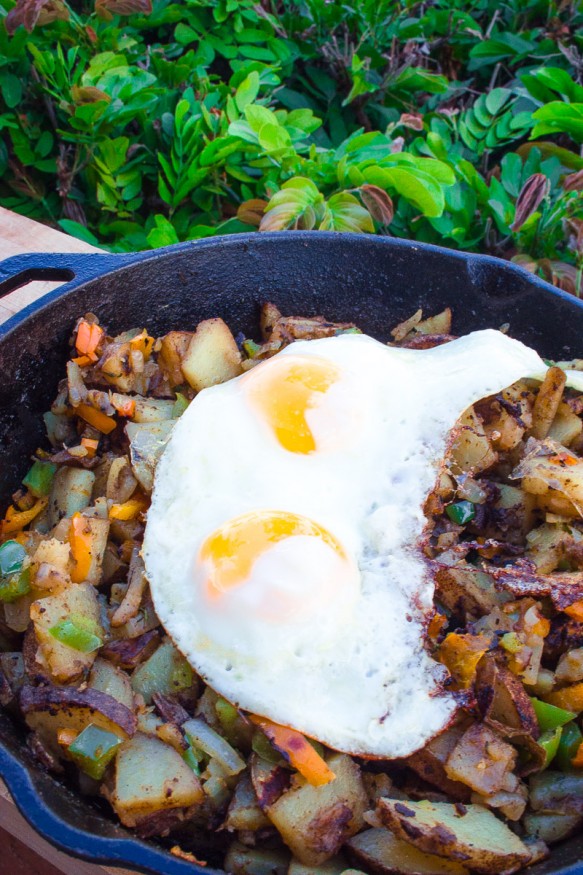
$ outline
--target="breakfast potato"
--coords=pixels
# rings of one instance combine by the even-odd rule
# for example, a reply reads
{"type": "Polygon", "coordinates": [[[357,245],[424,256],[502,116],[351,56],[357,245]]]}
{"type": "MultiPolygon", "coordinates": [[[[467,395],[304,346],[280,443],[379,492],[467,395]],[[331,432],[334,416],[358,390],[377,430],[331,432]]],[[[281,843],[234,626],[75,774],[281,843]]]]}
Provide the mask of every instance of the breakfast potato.
{"type": "Polygon", "coordinates": [[[526,812],[523,821],[527,835],[543,841],[547,844],[552,844],[567,838],[579,831],[583,823],[583,814],[543,814],[526,812]]]}
{"type": "Polygon", "coordinates": [[[62,688],[51,686],[32,687],[25,684],[20,695],[20,707],[28,726],[39,735],[50,750],[58,756],[63,756],[66,750],[58,744],[58,733],[65,729],[77,734],[91,724],[125,739],[134,735],[137,723],[136,714],[111,696],[97,689],[80,690],[70,687],[62,688]]]}
{"type": "Polygon", "coordinates": [[[289,788],[291,779],[290,771],[279,763],[273,763],[253,754],[250,761],[251,767],[251,777],[253,786],[260,808],[265,811],[278,800],[283,793],[289,788]]]}
{"type": "Polygon", "coordinates": [[[81,512],[90,504],[95,478],[93,471],[87,469],[63,466],[57,471],[54,478],[47,510],[49,527],[55,526],[63,517],[71,517],[77,512],[81,512]]]}
{"type": "Polygon", "coordinates": [[[224,864],[225,870],[233,875],[287,875],[289,863],[289,854],[278,850],[250,848],[235,841],[230,847],[225,857],[224,864]]]}
{"type": "Polygon", "coordinates": [[[182,362],[185,356],[193,336],[193,332],[185,331],[171,331],[160,339],[160,348],[158,354],[158,365],[166,377],[171,388],[173,388],[184,383],[184,376],[182,370],[182,362]]]}
{"type": "Polygon", "coordinates": [[[202,803],[204,796],[200,781],[193,771],[172,747],[152,736],[137,733],[121,746],[116,758],[114,788],[109,798],[122,823],[129,827],[134,827],[147,816],[155,812],[173,808],[187,809],[202,803]]]}
{"type": "Polygon", "coordinates": [[[219,318],[214,318],[199,323],[182,360],[182,371],[187,382],[197,391],[228,380],[238,375],[242,372],[240,351],[230,330],[224,321],[219,318]]]}
{"type": "Polygon", "coordinates": [[[566,403],[560,403],[547,435],[552,440],[556,441],[564,446],[568,447],[580,436],[583,429],[583,421],[580,416],[576,415],[566,403]]]}
{"type": "Polygon", "coordinates": [[[540,442],[531,437],[526,446],[526,455],[510,474],[512,479],[521,479],[523,490],[538,496],[554,495],[559,492],[559,497],[575,505],[583,501],[583,461],[562,445],[549,439],[540,442]]]}
{"type": "Polygon", "coordinates": [[[453,470],[467,471],[475,474],[491,467],[498,459],[497,451],[493,450],[482,423],[473,408],[469,408],[458,421],[459,431],[453,443],[450,453],[450,457],[453,464],[453,470]]]}
{"type": "Polygon", "coordinates": [[[462,725],[457,725],[449,728],[435,737],[426,745],[407,759],[407,764],[424,780],[446,793],[452,798],[461,802],[470,802],[471,791],[467,785],[448,777],[445,767],[449,757],[463,736],[466,728],[462,725]]]}
{"type": "Polygon", "coordinates": [[[153,654],[134,671],[131,680],[132,689],[143,697],[146,704],[151,704],[153,693],[174,694],[189,688],[195,696],[198,684],[188,663],[170,641],[164,641],[153,654]]]}
{"type": "Polygon", "coordinates": [[[82,652],[58,640],[50,631],[65,621],[79,617],[93,626],[96,635],[102,633],[100,622],[100,608],[95,588],[88,583],[70,585],[57,593],[35,601],[30,607],[30,618],[33,622],[35,632],[42,654],[46,661],[54,680],[60,682],[69,682],[81,676],[95,661],[96,651],[82,652]]]}
{"type": "Polygon", "coordinates": [[[501,871],[512,872],[531,861],[531,853],[528,848],[508,827],[485,807],[475,804],[461,806],[443,802],[400,802],[389,799],[381,799],[377,808],[378,817],[397,837],[410,842],[422,851],[464,863],[471,869],[487,875],[498,875],[501,871]]]}
{"type": "Polygon", "coordinates": [[[134,696],[129,676],[106,659],[98,657],[95,661],[92,667],[88,682],[88,688],[99,690],[107,694],[126,707],[131,710],[134,708],[134,696]]]}
{"type": "Polygon", "coordinates": [[[245,830],[255,831],[270,825],[269,820],[260,808],[249,773],[245,772],[237,784],[226,815],[222,828],[230,831],[245,830]]]}
{"type": "Polygon", "coordinates": [[[287,875],[342,875],[343,872],[347,875],[359,875],[358,871],[350,869],[346,860],[340,854],[333,858],[323,863],[316,867],[311,866],[307,866],[292,858],[289,866],[287,875]]]}
{"type": "Polygon", "coordinates": [[[514,767],[517,754],[513,747],[502,740],[499,736],[486,726],[473,723],[465,732],[449,755],[444,767],[448,779],[468,785],[475,792],[484,795],[489,795],[504,789],[507,775],[514,767]]]}
{"type": "Polygon", "coordinates": [[[134,475],[128,456],[122,455],[111,460],[106,474],[103,493],[108,500],[115,504],[122,504],[131,498],[138,484],[136,477],[134,475]]]}
{"type": "Polygon", "coordinates": [[[139,396],[133,398],[135,406],[134,412],[131,418],[135,422],[141,423],[165,421],[173,419],[174,401],[164,399],[146,398],[139,396]]]}
{"type": "Polygon", "coordinates": [[[365,866],[367,870],[378,875],[467,875],[468,870],[460,863],[421,851],[413,845],[394,835],[390,830],[382,828],[372,828],[360,833],[347,841],[345,849],[350,858],[356,864],[365,866]]]}
{"type": "Polygon", "coordinates": [[[130,457],[132,469],[135,477],[146,492],[151,493],[153,486],[155,469],[158,461],[164,449],[175,422],[173,419],[157,422],[136,423],[130,422],[126,425],[126,432],[130,445],[130,457]]]}
{"type": "Polygon", "coordinates": [[[549,368],[542,383],[535,399],[532,411],[533,420],[530,434],[540,440],[546,438],[560,405],[566,381],[566,373],[560,368],[555,366],[549,368]]]}
{"type": "Polygon", "coordinates": [[[267,816],[297,859],[305,865],[316,866],[324,862],[338,852],[343,843],[362,828],[368,801],[358,766],[349,756],[334,753],[328,760],[328,764],[337,777],[331,783],[316,787],[309,784],[299,777],[294,778],[295,786],[285,792],[272,804],[266,808],[267,816]]]}

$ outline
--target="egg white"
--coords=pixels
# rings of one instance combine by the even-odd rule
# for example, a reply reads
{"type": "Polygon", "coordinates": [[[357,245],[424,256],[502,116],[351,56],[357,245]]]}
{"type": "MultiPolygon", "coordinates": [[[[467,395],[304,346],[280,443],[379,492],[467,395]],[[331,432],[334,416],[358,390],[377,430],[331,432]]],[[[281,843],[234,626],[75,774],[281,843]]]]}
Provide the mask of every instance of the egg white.
{"type": "Polygon", "coordinates": [[[443,689],[446,672],[424,649],[426,622],[432,611],[434,586],[418,546],[426,522],[422,507],[436,480],[451,427],[468,406],[526,376],[542,377],[547,368],[536,352],[496,331],[486,329],[427,351],[391,348],[361,334],[294,343],[276,356],[320,357],[337,364],[341,377],[306,417],[317,442],[316,451],[305,456],[284,449],[249,400],[245,382],[260,368],[269,368],[273,358],[242,377],[200,392],[176,425],[157,470],[142,552],[158,617],[180,650],[215,690],[242,708],[295,728],[341,751],[394,759],[414,752],[448,724],[457,709],[454,697],[443,689]],[[352,565],[342,585],[334,557],[322,542],[300,538],[278,543],[255,563],[258,581],[248,593],[244,587],[218,607],[208,602],[197,584],[197,557],[204,539],[231,518],[264,509],[304,515],[328,529],[342,545],[352,565]],[[298,605],[308,608],[273,619],[260,610],[273,580],[285,590],[299,589],[298,605]],[[340,581],[336,590],[325,589],[331,579],[340,581]],[[321,587],[326,597],[309,599],[321,587]]]}

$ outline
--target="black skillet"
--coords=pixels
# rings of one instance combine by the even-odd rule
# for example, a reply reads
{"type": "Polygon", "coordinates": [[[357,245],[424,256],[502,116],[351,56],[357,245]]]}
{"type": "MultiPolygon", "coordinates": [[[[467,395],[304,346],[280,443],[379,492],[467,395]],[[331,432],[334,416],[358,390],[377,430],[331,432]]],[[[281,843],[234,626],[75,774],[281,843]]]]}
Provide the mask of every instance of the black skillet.
{"type": "MultiPolygon", "coordinates": [[[[87,311],[96,313],[112,334],[140,324],[156,335],[174,328],[192,328],[200,319],[221,315],[234,330],[256,337],[259,303],[272,299],[285,314],[324,315],[331,320],[352,321],[379,340],[389,340],[389,328],[421,307],[430,315],[448,305],[453,308],[455,334],[507,324],[511,335],[536,348],[543,357],[561,360],[583,355],[583,303],[510,264],[490,257],[464,254],[412,242],[361,235],[303,232],[231,236],[169,247],[160,251],[126,255],[29,254],[0,262],[0,297],[33,279],[68,281],[0,327],[0,440],[2,455],[0,474],[0,500],[3,508],[29,465],[29,456],[43,439],[42,416],[53,398],[67,358],[67,343],[74,321],[87,311]]],[[[96,862],[109,863],[166,875],[191,875],[214,872],[175,858],[155,842],[138,841],[99,808],[43,772],[26,752],[22,732],[0,713],[0,771],[21,810],[39,832],[63,850],[96,862]]],[[[583,873],[583,837],[574,838],[555,848],[549,860],[528,870],[533,875],[583,873]]]]}

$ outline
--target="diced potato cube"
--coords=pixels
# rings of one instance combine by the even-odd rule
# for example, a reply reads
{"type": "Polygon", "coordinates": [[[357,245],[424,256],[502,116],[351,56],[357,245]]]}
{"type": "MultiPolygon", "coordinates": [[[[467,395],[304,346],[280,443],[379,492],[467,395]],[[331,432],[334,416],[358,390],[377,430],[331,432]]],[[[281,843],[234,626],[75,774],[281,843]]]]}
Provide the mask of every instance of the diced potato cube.
{"type": "Polygon", "coordinates": [[[453,444],[451,451],[451,458],[454,469],[476,473],[491,467],[498,460],[498,455],[492,448],[489,440],[485,433],[483,425],[473,408],[469,408],[459,420],[460,430],[453,444]]]}
{"type": "Polygon", "coordinates": [[[397,837],[387,829],[373,828],[358,834],[347,842],[346,849],[351,858],[368,869],[380,875],[393,875],[398,872],[404,875],[466,875],[467,871],[460,863],[449,861],[435,855],[421,851],[411,844],[397,837]]]}
{"type": "Polygon", "coordinates": [[[100,627],[100,608],[95,588],[88,583],[70,585],[55,595],[51,595],[33,602],[30,609],[30,617],[34,624],[35,633],[43,655],[47,661],[51,674],[56,681],[63,682],[71,681],[81,676],[83,672],[91,667],[96,657],[96,652],[83,653],[61,642],[51,634],[50,630],[65,620],[79,616],[92,623],[99,634],[100,627]]]}
{"type": "Polygon", "coordinates": [[[548,437],[567,447],[580,435],[583,428],[583,422],[580,416],[576,415],[567,404],[561,403],[548,432],[548,437]]]}
{"type": "Polygon", "coordinates": [[[159,366],[168,379],[171,388],[180,385],[184,382],[184,376],[182,372],[181,364],[193,336],[193,332],[179,331],[171,331],[161,339],[161,346],[158,355],[158,362],[159,366]]]}
{"type": "Polygon", "coordinates": [[[134,697],[129,676],[122,670],[118,668],[106,659],[97,658],[94,663],[91,672],[88,685],[90,688],[99,690],[109,695],[128,708],[133,710],[134,704],[134,697]]]}
{"type": "Polygon", "coordinates": [[[298,777],[296,786],[286,792],[266,809],[267,815],[297,859],[307,866],[317,866],[333,856],[345,841],[364,826],[364,812],[369,805],[358,765],[348,755],[334,754],[328,760],[328,764],[336,776],[335,780],[321,786],[313,786],[298,777]]]}
{"type": "Polygon", "coordinates": [[[241,355],[231,331],[223,320],[219,318],[213,318],[199,323],[190,343],[182,362],[182,371],[189,384],[197,391],[228,380],[242,373],[241,360],[241,355]]]}
{"type": "Polygon", "coordinates": [[[124,826],[134,826],[144,817],[154,812],[174,808],[187,808],[202,802],[204,794],[197,776],[172,747],[154,737],[136,733],[130,740],[124,743],[117,754],[115,784],[111,802],[124,826]]]}

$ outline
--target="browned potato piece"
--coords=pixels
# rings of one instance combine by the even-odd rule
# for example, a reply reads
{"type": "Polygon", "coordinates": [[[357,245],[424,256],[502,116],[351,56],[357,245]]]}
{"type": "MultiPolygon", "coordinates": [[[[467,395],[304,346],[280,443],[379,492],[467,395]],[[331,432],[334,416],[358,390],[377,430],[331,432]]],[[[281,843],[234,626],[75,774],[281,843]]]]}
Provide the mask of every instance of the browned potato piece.
{"type": "Polygon", "coordinates": [[[357,764],[348,755],[334,754],[328,760],[328,764],[337,777],[326,785],[315,787],[298,777],[294,786],[266,809],[267,815],[297,859],[306,865],[316,866],[333,856],[347,839],[359,831],[364,824],[364,812],[369,805],[357,764]]]}
{"type": "Polygon", "coordinates": [[[466,784],[479,794],[488,795],[498,792],[504,787],[507,773],[513,769],[516,758],[516,751],[512,746],[506,743],[489,728],[480,724],[473,724],[464,734],[450,754],[445,764],[445,772],[450,779],[466,784]]]}
{"type": "Polygon", "coordinates": [[[260,808],[249,773],[245,771],[236,787],[228,809],[226,818],[221,828],[232,831],[245,830],[256,831],[269,825],[269,820],[260,808]]]}
{"type": "Polygon", "coordinates": [[[28,726],[38,733],[50,750],[62,757],[64,750],[57,743],[57,732],[62,729],[69,729],[79,733],[89,725],[93,724],[124,739],[132,736],[136,729],[136,718],[134,713],[114,698],[97,689],[78,690],[72,687],[60,688],[49,686],[36,687],[24,686],[21,693],[20,705],[28,726]]]}
{"type": "Polygon", "coordinates": [[[530,438],[527,444],[527,454],[509,476],[513,479],[522,479],[522,488],[529,493],[547,498],[560,498],[562,507],[565,500],[576,505],[583,504],[583,461],[563,446],[549,439],[540,442],[530,438]]]}
{"type": "Polygon", "coordinates": [[[360,873],[359,870],[349,869],[346,860],[340,855],[338,855],[322,864],[317,867],[307,866],[292,858],[288,870],[287,875],[343,875],[365,875],[365,873],[360,873]]]}
{"type": "Polygon", "coordinates": [[[241,356],[233,335],[224,321],[218,317],[200,322],[190,342],[187,352],[182,361],[182,371],[186,380],[197,391],[228,380],[242,373],[241,356]]]}
{"type": "Polygon", "coordinates": [[[171,331],[161,339],[160,350],[158,354],[158,364],[160,368],[167,377],[171,388],[179,385],[184,382],[184,377],[182,371],[181,364],[193,336],[193,332],[181,331],[171,331]]]}
{"type": "Polygon", "coordinates": [[[547,372],[536,397],[533,408],[533,422],[530,434],[534,437],[541,440],[547,437],[552,423],[560,405],[566,380],[566,374],[561,368],[551,367],[547,372]]]}
{"type": "Polygon", "coordinates": [[[450,779],[446,773],[445,766],[449,756],[456,746],[464,733],[464,726],[453,726],[433,738],[421,749],[407,759],[407,764],[422,778],[443,791],[453,798],[462,802],[470,801],[471,790],[466,785],[450,779]]]}
{"type": "Polygon", "coordinates": [[[135,404],[135,411],[132,420],[139,423],[164,421],[173,419],[174,400],[150,398],[137,396],[133,399],[135,404]]]}
{"type": "Polygon", "coordinates": [[[583,428],[583,422],[580,416],[577,416],[566,403],[561,402],[550,428],[547,436],[552,439],[567,447],[580,435],[583,428]]]}
{"type": "Polygon", "coordinates": [[[185,808],[201,803],[204,796],[199,780],[193,771],[173,748],[154,737],[137,733],[122,746],[117,754],[114,790],[110,797],[110,801],[124,826],[134,827],[144,818],[155,812],[168,809],[185,808]]]}
{"type": "Polygon", "coordinates": [[[450,334],[452,321],[452,310],[448,307],[441,312],[418,322],[414,327],[415,332],[426,335],[446,335],[450,334]]]}
{"type": "Polygon", "coordinates": [[[460,429],[451,449],[451,458],[454,470],[469,471],[476,473],[491,467],[498,460],[498,455],[492,448],[489,440],[485,433],[483,425],[473,408],[469,408],[459,420],[460,429]]]}
{"type": "Polygon", "coordinates": [[[96,630],[100,629],[100,609],[95,589],[90,583],[70,585],[56,594],[34,601],[30,608],[30,618],[34,624],[35,631],[42,653],[46,660],[53,678],[60,682],[68,682],[81,676],[84,671],[90,668],[96,657],[96,652],[83,653],[59,641],[49,631],[61,622],[77,614],[95,625],[96,630]]]}
{"type": "Polygon", "coordinates": [[[376,875],[467,875],[467,870],[460,863],[449,861],[435,855],[423,852],[408,842],[396,837],[390,830],[381,828],[373,828],[360,833],[349,840],[345,847],[348,854],[357,864],[361,864],[376,875]]]}
{"type": "Polygon", "coordinates": [[[452,860],[463,862],[471,869],[489,875],[497,875],[501,872],[513,872],[530,861],[531,854],[526,845],[500,820],[485,807],[475,804],[461,806],[443,802],[432,803],[424,801],[404,803],[389,799],[381,799],[377,811],[380,820],[400,838],[413,844],[421,850],[452,860]]]}
{"type": "Polygon", "coordinates": [[[263,759],[254,754],[251,758],[251,777],[254,789],[260,808],[265,811],[290,787],[290,773],[288,769],[263,759]]]}
{"type": "Polygon", "coordinates": [[[105,497],[115,503],[123,503],[130,499],[134,492],[137,486],[137,480],[133,473],[129,459],[126,455],[115,458],[111,463],[107,476],[105,487],[105,497]]]}
{"type": "Polygon", "coordinates": [[[175,420],[168,420],[159,422],[143,423],[137,423],[129,422],[126,426],[126,433],[130,443],[130,456],[132,468],[135,477],[146,492],[151,493],[153,486],[155,469],[174,425],[175,420]]]}
{"type": "Polygon", "coordinates": [[[235,841],[230,847],[223,864],[225,871],[234,875],[287,875],[290,855],[278,850],[250,848],[235,841]]]}
{"type": "Polygon", "coordinates": [[[109,695],[131,710],[134,706],[134,697],[129,676],[123,671],[115,666],[107,660],[98,657],[95,661],[92,668],[88,684],[89,688],[99,690],[109,695]]]}

